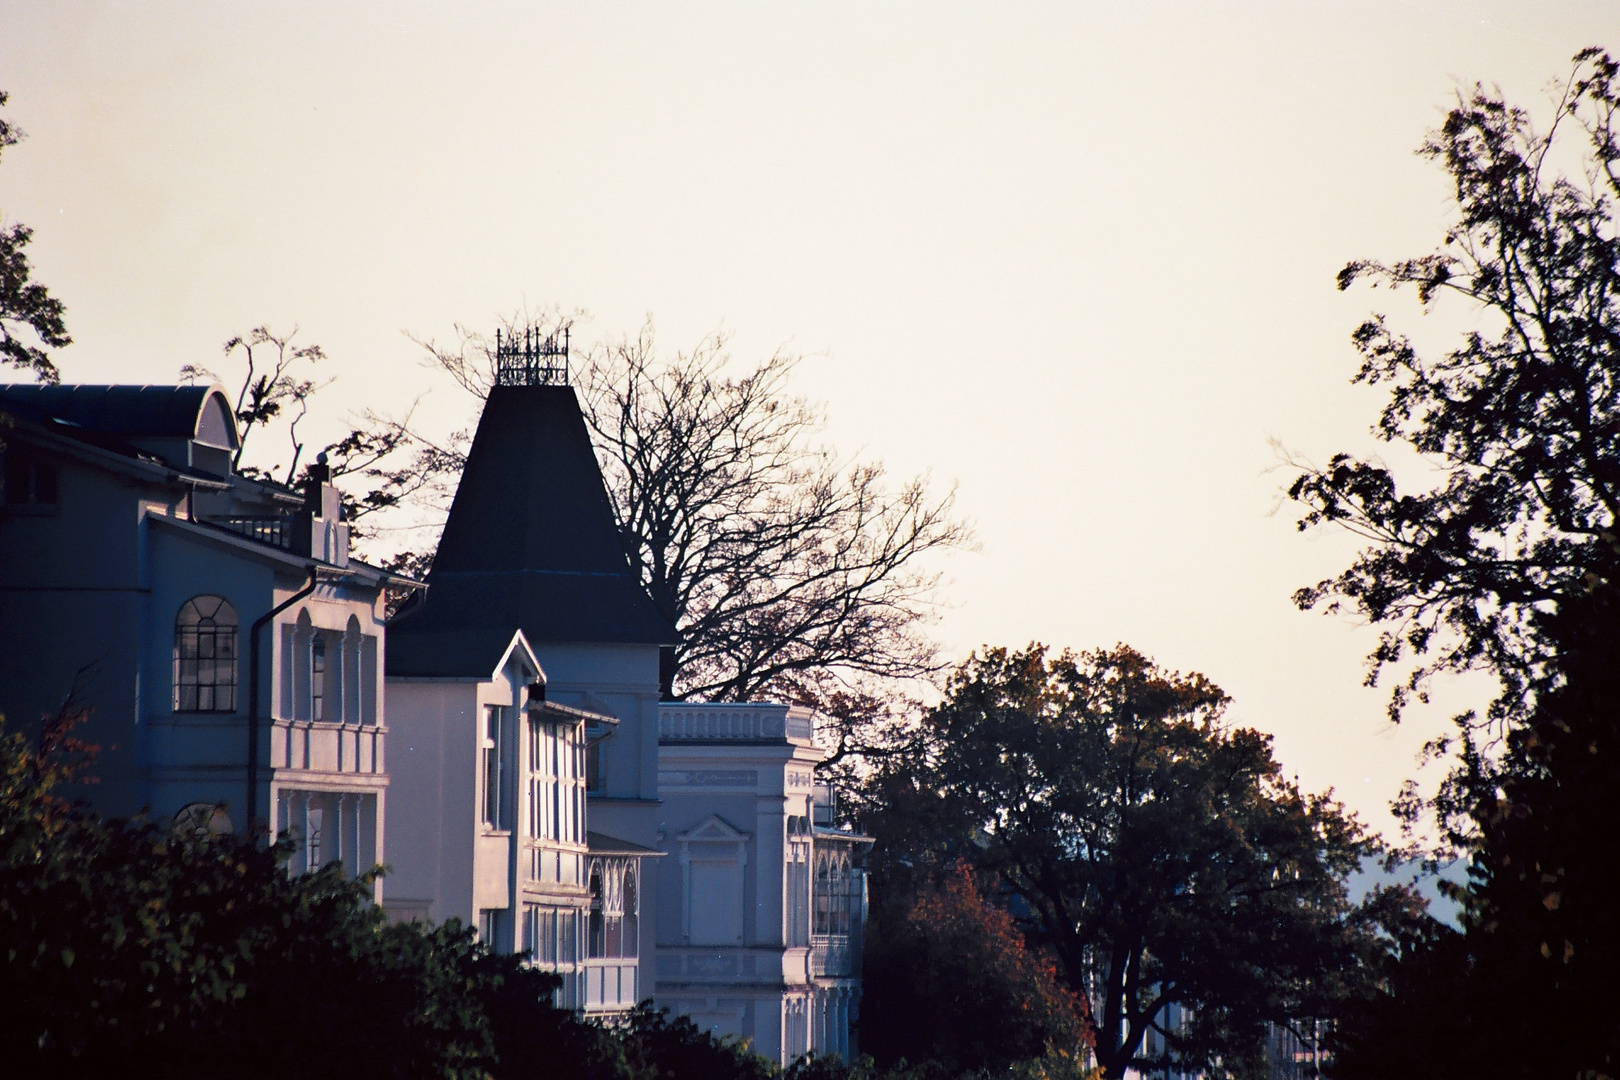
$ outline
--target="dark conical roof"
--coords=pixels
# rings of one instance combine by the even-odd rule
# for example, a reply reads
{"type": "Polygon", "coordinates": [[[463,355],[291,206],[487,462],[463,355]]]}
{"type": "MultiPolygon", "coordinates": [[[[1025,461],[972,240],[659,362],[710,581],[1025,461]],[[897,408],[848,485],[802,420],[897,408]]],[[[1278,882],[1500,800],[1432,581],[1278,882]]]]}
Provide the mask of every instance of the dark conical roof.
{"type": "Polygon", "coordinates": [[[496,386],[489,395],[428,580],[427,600],[389,625],[387,654],[389,674],[408,676],[488,675],[517,627],[532,641],[673,645],[678,635],[653,605],[629,566],[575,392],[568,386],[496,386]]]}

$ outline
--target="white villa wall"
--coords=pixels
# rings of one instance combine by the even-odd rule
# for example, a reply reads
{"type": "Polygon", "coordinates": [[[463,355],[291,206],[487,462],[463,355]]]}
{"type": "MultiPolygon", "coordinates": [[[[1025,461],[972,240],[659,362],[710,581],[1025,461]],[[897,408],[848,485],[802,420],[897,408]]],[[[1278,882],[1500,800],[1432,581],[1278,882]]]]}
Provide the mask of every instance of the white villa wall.
{"type": "Polygon", "coordinates": [[[473,925],[477,906],[474,899],[475,855],[472,841],[477,823],[477,740],[473,735],[479,715],[478,684],[459,680],[420,680],[389,678],[386,690],[392,742],[392,774],[396,797],[391,803],[392,869],[386,881],[385,905],[395,916],[443,922],[452,916],[473,925]]]}
{"type": "Polygon", "coordinates": [[[659,753],[661,845],[667,855],[656,868],[659,893],[657,1001],[714,1033],[746,1036],[758,1052],[783,1064],[810,1050],[849,1054],[849,1026],[858,989],[857,978],[819,978],[812,973],[813,768],[823,754],[812,742],[809,711],[768,704],[664,704],[665,730],[659,753]],[[790,844],[805,857],[805,871],[795,879],[788,870],[790,844]],[[794,903],[788,890],[795,884],[801,894],[794,903]]]}

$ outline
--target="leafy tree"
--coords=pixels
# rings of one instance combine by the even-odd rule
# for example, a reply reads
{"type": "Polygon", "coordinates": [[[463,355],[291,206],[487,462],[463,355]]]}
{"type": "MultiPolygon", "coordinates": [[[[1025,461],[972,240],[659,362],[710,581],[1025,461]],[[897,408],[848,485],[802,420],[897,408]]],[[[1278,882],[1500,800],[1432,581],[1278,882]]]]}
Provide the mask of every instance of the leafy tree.
{"type": "Polygon", "coordinates": [[[1088,997],[1097,1032],[1097,1060],[1108,1075],[1170,1067],[1233,1074],[1258,1065],[1266,1023],[1324,1016],[1348,990],[1341,976],[1364,944],[1349,916],[1344,880],[1373,845],[1330,796],[1306,796],[1283,778],[1264,735],[1224,724],[1225,694],[1202,676],[1169,673],[1129,648],[1049,658],[1044,647],[1019,652],[988,648],[968,660],[949,680],[946,699],[928,717],[930,748],[925,764],[887,768],[876,782],[874,891],[911,889],[927,868],[960,857],[1002,881],[1035,946],[1051,951],[1069,988],[1088,997]],[[1170,1005],[1184,1011],[1185,1023],[1166,1023],[1170,1005]]]}
{"type": "MultiPolygon", "coordinates": [[[[65,309],[61,301],[49,295],[47,288],[30,280],[31,268],[25,250],[33,235],[31,228],[14,221],[8,228],[0,223],[0,361],[31,373],[42,382],[53,383],[59,381],[59,373],[47,350],[65,347],[71,343],[63,318],[65,309]]],[[[0,153],[24,138],[24,131],[0,117],[0,153]]],[[[9,95],[0,90],[0,108],[6,105],[9,95]]]]}
{"type": "Polygon", "coordinates": [[[1093,1043],[1084,999],[1063,985],[1052,962],[1028,949],[1012,917],[981,897],[965,864],[958,864],[937,887],[929,885],[870,925],[863,969],[862,1047],[882,1062],[933,1061],[950,1073],[981,1069],[1001,1073],[1019,1061],[1064,1056],[1078,1063],[1093,1043]]]}
{"type": "Polygon", "coordinates": [[[335,866],[297,879],[286,874],[286,848],[266,850],[234,837],[165,836],[146,823],[104,822],[57,794],[83,758],[62,717],[46,725],[41,750],[0,728],[0,1001],[0,1051],[14,1075],[101,1076],[124,1072],[136,1061],[147,1076],[300,1076],[484,1077],[495,1056],[480,998],[513,973],[514,963],[489,957],[469,932],[452,923],[432,929],[389,925],[370,899],[370,880],[344,881],[335,866]]]}
{"type": "MultiPolygon", "coordinates": [[[[1406,1077],[1434,1080],[1499,1075],[1498,1063],[1507,1047],[1507,1032],[1477,1025],[1472,1009],[1486,999],[1473,990],[1474,973],[1464,934],[1429,915],[1427,901],[1403,887],[1383,889],[1366,901],[1362,914],[1366,925],[1377,933],[1380,947],[1369,956],[1365,972],[1369,992],[1350,999],[1338,1012],[1327,1038],[1334,1080],[1395,1080],[1406,1077]]],[[[1506,997],[1494,1011],[1506,1014],[1523,1001],[1516,994],[1506,997]]]]}
{"type": "Polygon", "coordinates": [[[1462,98],[1418,153],[1441,164],[1453,179],[1459,219],[1433,254],[1396,262],[1352,261],[1338,275],[1341,290],[1364,278],[1392,288],[1412,287],[1425,307],[1455,295],[1482,312],[1490,329],[1467,333],[1459,346],[1441,357],[1424,357],[1380,315],[1368,319],[1352,335],[1363,361],[1354,381],[1390,386],[1391,396],[1374,431],[1382,440],[1410,444],[1441,472],[1429,490],[1401,490],[1389,468],[1345,454],[1335,455],[1325,469],[1305,469],[1289,490],[1306,508],[1300,528],[1337,524],[1370,541],[1344,572],[1294,594],[1301,609],[1349,607],[1385,628],[1371,659],[1370,681],[1389,665],[1414,657],[1417,665],[1392,694],[1392,717],[1439,672],[1485,669],[1503,680],[1491,719],[1520,720],[1551,649],[1537,612],[1586,590],[1593,577],[1613,581],[1619,563],[1614,545],[1620,506],[1620,242],[1616,238],[1614,199],[1620,195],[1616,65],[1606,54],[1592,48],[1579,54],[1551,125],[1539,134],[1527,113],[1479,86],[1462,98]],[[1553,174],[1562,137],[1574,129],[1588,146],[1588,170],[1580,180],[1553,174]]]}
{"type": "Polygon", "coordinates": [[[1613,1019],[1620,1004],[1613,973],[1620,968],[1620,928],[1613,917],[1612,854],[1592,838],[1616,835],[1620,814],[1612,794],[1620,787],[1620,627],[1620,592],[1604,585],[1585,598],[1565,600],[1543,630],[1557,650],[1558,683],[1540,690],[1531,717],[1506,735],[1498,758],[1490,759],[1469,739],[1449,786],[1451,799],[1468,805],[1478,832],[1468,884],[1450,891],[1462,906],[1462,933],[1424,918],[1407,919],[1403,933],[1392,933],[1378,995],[1340,1020],[1338,1076],[1358,1078],[1573,1077],[1620,1074],[1620,1037],[1613,1019]],[[1434,1043],[1452,1049],[1431,1055],[1423,1050],[1434,1043]]]}
{"type": "Polygon", "coordinates": [[[1620,955],[1612,914],[1611,859],[1594,840],[1617,826],[1611,794],[1620,776],[1617,656],[1620,651],[1620,241],[1617,237],[1619,69],[1607,53],[1590,48],[1578,54],[1545,133],[1535,130],[1528,113],[1477,85],[1460,99],[1420,152],[1442,164],[1454,182],[1459,216],[1440,252],[1391,265],[1353,261],[1340,275],[1341,287],[1363,276],[1394,287],[1413,286],[1426,306],[1457,294],[1476,306],[1487,326],[1440,359],[1426,358],[1376,317],[1354,335],[1365,359],[1358,380],[1390,383],[1392,393],[1377,430],[1383,438],[1410,443],[1439,467],[1443,479],[1428,491],[1400,492],[1387,469],[1343,455],[1297,479],[1291,491],[1308,506],[1302,525],[1344,524],[1372,542],[1345,572],[1297,595],[1302,606],[1347,604],[1386,627],[1372,669],[1414,657],[1416,667],[1393,694],[1393,715],[1437,673],[1481,667],[1501,679],[1501,693],[1483,717],[1464,713],[1458,724],[1451,772],[1431,800],[1409,789],[1400,806],[1411,821],[1431,807],[1448,841],[1472,853],[1470,881],[1454,895],[1464,904],[1463,934],[1396,934],[1381,999],[1342,1026],[1341,1069],[1345,1076],[1611,1076],[1620,1071],[1614,1019],[1620,1000],[1612,975],[1620,955]],[[1453,1063],[1435,1066],[1417,1054],[1390,1060],[1416,1016],[1431,1016],[1433,1039],[1458,1048],[1453,1063]],[[1586,160],[1578,178],[1556,170],[1578,148],[1586,160]]]}

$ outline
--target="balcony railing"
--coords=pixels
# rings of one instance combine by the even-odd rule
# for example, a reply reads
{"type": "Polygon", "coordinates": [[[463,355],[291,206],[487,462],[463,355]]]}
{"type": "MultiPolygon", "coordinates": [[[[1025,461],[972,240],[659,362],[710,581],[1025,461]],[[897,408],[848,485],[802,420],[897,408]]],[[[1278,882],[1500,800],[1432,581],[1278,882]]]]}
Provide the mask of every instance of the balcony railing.
{"type": "Polygon", "coordinates": [[[814,935],[812,942],[810,958],[812,976],[840,977],[854,975],[853,951],[851,939],[848,935],[814,935]]]}
{"type": "Polygon", "coordinates": [[[288,516],[253,516],[205,519],[207,523],[261,543],[287,550],[293,547],[293,519],[288,516]]]}
{"type": "Polygon", "coordinates": [[[277,719],[272,726],[271,764],[277,768],[326,772],[377,774],[387,772],[383,754],[386,729],[377,726],[277,719]]]}
{"type": "Polygon", "coordinates": [[[807,708],[777,704],[751,704],[668,703],[660,706],[659,738],[665,742],[748,741],[814,741],[814,712],[807,708]]]}

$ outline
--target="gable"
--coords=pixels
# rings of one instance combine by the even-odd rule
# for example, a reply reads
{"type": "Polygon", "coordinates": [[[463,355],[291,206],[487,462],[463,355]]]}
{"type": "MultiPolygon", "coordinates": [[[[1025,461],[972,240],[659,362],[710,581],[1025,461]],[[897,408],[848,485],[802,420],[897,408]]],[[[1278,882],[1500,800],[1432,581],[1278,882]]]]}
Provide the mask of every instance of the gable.
{"type": "Polygon", "coordinates": [[[695,842],[720,842],[743,843],[749,839],[749,834],[737,830],[717,815],[711,814],[692,829],[677,835],[677,840],[688,843],[695,842]]]}

